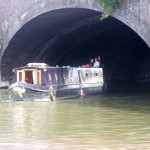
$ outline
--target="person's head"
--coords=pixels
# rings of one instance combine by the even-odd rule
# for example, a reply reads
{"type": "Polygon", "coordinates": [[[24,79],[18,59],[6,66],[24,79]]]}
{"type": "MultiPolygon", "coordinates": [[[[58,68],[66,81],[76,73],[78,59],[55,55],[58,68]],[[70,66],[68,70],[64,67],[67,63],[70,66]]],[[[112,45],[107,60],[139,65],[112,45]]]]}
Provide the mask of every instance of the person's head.
{"type": "Polygon", "coordinates": [[[101,58],[99,55],[98,58],[99,62],[101,58]]]}
{"type": "Polygon", "coordinates": [[[97,58],[95,58],[95,63],[97,60],[97,58]]]}

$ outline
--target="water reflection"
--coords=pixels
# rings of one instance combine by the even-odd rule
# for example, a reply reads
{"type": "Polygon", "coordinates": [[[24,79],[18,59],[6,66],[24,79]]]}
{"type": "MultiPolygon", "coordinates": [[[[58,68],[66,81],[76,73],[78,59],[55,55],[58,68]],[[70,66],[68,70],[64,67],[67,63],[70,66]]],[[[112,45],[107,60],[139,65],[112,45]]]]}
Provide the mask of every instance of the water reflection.
{"type": "Polygon", "coordinates": [[[62,101],[50,102],[7,102],[0,104],[0,149],[13,149],[17,150],[24,149],[34,149],[45,150],[50,149],[55,150],[66,149],[70,150],[71,149],[93,150],[106,149],[122,150],[131,149],[150,149],[150,103],[150,94],[137,94],[104,94],[96,96],[88,97],[84,99],[62,101]]]}

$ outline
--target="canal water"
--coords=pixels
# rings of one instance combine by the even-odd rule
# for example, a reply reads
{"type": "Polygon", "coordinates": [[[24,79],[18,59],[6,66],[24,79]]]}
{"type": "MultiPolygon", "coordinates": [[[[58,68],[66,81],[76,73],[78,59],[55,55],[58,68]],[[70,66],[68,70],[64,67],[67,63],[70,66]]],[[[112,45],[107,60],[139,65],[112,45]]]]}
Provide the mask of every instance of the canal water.
{"type": "Polygon", "coordinates": [[[10,102],[8,99],[8,95],[1,91],[0,101],[1,99],[0,108],[0,150],[70,150],[138,150],[150,150],[150,92],[142,92],[104,93],[99,95],[82,98],[64,100],[60,101],[50,102],[10,102]]]}

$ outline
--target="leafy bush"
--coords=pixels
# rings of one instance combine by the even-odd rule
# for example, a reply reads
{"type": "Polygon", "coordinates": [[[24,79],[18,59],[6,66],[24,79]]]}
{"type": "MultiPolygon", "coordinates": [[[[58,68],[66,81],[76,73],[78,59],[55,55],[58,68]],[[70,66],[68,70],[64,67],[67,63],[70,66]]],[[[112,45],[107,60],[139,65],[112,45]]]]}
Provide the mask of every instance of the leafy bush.
{"type": "Polygon", "coordinates": [[[103,19],[109,16],[112,11],[114,7],[117,2],[117,0],[98,0],[103,9],[102,18],[100,19],[103,19]]]}

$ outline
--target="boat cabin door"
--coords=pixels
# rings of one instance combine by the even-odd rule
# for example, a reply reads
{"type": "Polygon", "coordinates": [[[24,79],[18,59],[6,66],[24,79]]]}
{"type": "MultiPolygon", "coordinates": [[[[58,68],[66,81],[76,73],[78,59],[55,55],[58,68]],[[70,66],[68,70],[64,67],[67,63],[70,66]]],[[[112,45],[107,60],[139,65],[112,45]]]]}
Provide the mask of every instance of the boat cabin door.
{"type": "Polygon", "coordinates": [[[18,70],[17,73],[17,81],[21,81],[32,84],[40,84],[41,86],[42,82],[42,71],[40,70],[18,70]]]}

